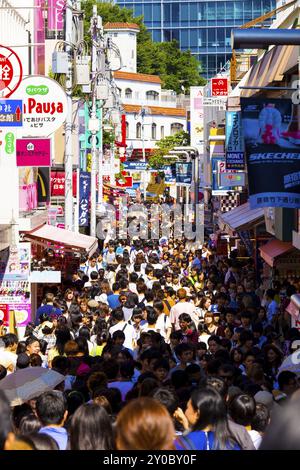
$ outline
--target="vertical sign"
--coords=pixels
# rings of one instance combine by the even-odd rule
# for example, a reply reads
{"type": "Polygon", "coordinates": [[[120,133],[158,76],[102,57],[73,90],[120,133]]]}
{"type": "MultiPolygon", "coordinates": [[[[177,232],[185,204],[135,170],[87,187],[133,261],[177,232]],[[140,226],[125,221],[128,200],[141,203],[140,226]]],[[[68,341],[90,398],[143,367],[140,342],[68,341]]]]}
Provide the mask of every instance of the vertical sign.
{"type": "Polygon", "coordinates": [[[45,75],[45,24],[43,14],[44,9],[45,5],[45,0],[35,0],[34,3],[34,42],[39,45],[34,48],[34,73],[40,75],[45,75]]]}
{"type": "Polygon", "coordinates": [[[227,111],[226,114],[226,168],[229,169],[239,170],[240,169],[245,170],[245,158],[244,141],[242,131],[242,125],[241,112],[231,111],[227,111]]]}
{"type": "Polygon", "coordinates": [[[204,187],[204,109],[203,105],[204,91],[204,87],[190,87],[190,125],[191,145],[197,148],[200,156],[199,163],[200,161],[199,175],[200,183],[200,187],[204,187]]]}
{"type": "Polygon", "coordinates": [[[89,206],[91,187],[91,174],[88,172],[80,172],[79,181],[79,226],[84,227],[89,226],[89,206]]]}
{"type": "Polygon", "coordinates": [[[65,1],[63,0],[48,0],[48,30],[63,31],[64,27],[64,13],[65,1]]]}

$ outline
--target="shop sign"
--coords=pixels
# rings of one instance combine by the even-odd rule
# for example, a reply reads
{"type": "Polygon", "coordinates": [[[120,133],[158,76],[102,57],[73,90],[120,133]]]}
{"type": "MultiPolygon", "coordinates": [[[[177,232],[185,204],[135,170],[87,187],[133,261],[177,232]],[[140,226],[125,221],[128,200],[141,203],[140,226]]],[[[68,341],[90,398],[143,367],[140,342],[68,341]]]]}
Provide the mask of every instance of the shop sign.
{"type": "Polygon", "coordinates": [[[16,95],[23,99],[23,125],[22,134],[25,136],[47,136],[52,134],[64,124],[67,114],[67,95],[61,86],[54,80],[44,76],[35,75],[37,76],[30,76],[24,79],[21,84],[16,95]]]}
{"type": "Polygon", "coordinates": [[[51,167],[51,139],[17,139],[16,144],[17,167],[51,167]]]}
{"type": "Polygon", "coordinates": [[[18,88],[22,80],[23,72],[22,64],[20,59],[18,55],[10,48],[5,46],[0,45],[0,98],[9,98],[18,88]]]}

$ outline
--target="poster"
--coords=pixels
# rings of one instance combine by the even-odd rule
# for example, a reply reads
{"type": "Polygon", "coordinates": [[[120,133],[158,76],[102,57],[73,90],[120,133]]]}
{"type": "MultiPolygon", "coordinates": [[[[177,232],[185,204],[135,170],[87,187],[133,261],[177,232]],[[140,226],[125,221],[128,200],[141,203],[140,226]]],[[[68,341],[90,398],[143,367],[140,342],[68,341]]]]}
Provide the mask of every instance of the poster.
{"type": "Polygon", "coordinates": [[[15,314],[17,326],[20,327],[26,326],[31,320],[31,308],[30,285],[30,281],[2,281],[0,284],[0,304],[2,307],[1,311],[5,316],[3,317],[7,319],[4,321],[5,326],[9,326],[9,317],[6,312],[14,312],[15,314]],[[5,313],[4,311],[4,307],[5,306],[5,313]]]}
{"type": "Polygon", "coordinates": [[[231,111],[226,111],[226,149],[225,153],[226,157],[226,168],[233,170],[245,170],[245,155],[244,140],[242,130],[242,125],[241,112],[231,111]]]}
{"type": "Polygon", "coordinates": [[[191,185],[192,181],[192,163],[190,162],[176,162],[174,168],[175,166],[176,180],[176,184],[179,185],[191,185]]]}
{"type": "Polygon", "coordinates": [[[249,200],[251,208],[270,207],[300,208],[300,134],[298,116],[299,105],[293,105],[290,99],[263,99],[241,98],[243,132],[246,146],[249,188],[249,200]]]}
{"type": "Polygon", "coordinates": [[[31,243],[21,243],[16,246],[11,245],[9,249],[0,251],[0,281],[9,281],[28,280],[30,272],[31,247],[31,243]]]}
{"type": "Polygon", "coordinates": [[[51,139],[16,139],[16,146],[17,166],[20,167],[32,166],[41,167],[51,167],[51,139]]]}

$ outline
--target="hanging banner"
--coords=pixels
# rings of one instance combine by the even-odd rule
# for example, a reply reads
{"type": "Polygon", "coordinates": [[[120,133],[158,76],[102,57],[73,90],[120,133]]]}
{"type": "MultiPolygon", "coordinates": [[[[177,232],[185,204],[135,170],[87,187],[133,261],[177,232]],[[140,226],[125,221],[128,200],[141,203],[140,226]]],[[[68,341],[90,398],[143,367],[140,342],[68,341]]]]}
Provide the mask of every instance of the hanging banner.
{"type": "MultiPolygon", "coordinates": [[[[57,197],[61,196],[64,197],[65,195],[65,171],[55,170],[51,171],[50,178],[51,197],[57,197]]],[[[76,190],[77,176],[76,171],[73,171],[72,176],[73,197],[76,197],[77,192],[76,190]]]]}
{"type": "Polygon", "coordinates": [[[48,24],[48,30],[63,31],[64,27],[64,18],[65,4],[65,0],[48,0],[48,18],[47,16],[48,24]]]}
{"type": "Polygon", "coordinates": [[[300,208],[300,136],[298,116],[298,105],[293,105],[290,99],[277,99],[241,98],[241,103],[243,130],[247,154],[247,158],[249,189],[249,200],[251,208],[271,207],[300,208]]]}
{"type": "Polygon", "coordinates": [[[34,0],[34,42],[37,46],[33,48],[34,50],[34,74],[45,75],[45,21],[44,14],[45,0],[34,0]]]}
{"type": "Polygon", "coordinates": [[[242,123],[241,112],[230,111],[226,111],[226,150],[225,154],[226,158],[226,169],[245,170],[245,157],[244,140],[242,132],[242,123]]]}
{"type": "Polygon", "coordinates": [[[89,225],[89,205],[91,189],[91,173],[87,172],[80,172],[79,179],[79,227],[85,227],[89,225]]]}
{"type": "Polygon", "coordinates": [[[51,167],[51,139],[17,139],[16,144],[17,167],[51,167]]]}

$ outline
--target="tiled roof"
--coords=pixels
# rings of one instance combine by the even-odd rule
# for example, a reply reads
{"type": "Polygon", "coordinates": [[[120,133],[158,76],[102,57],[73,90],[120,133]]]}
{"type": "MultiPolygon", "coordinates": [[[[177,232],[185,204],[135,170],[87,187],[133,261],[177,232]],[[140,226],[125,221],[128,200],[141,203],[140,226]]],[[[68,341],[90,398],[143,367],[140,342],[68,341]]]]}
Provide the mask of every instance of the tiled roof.
{"type": "Polygon", "coordinates": [[[145,74],[138,73],[134,73],[118,71],[114,73],[114,78],[127,80],[138,81],[161,84],[161,80],[158,76],[145,74]]]}
{"type": "MultiPolygon", "coordinates": [[[[151,106],[147,106],[150,110],[152,115],[178,116],[176,117],[186,117],[186,110],[181,108],[172,108],[151,106]]],[[[136,113],[140,112],[141,108],[141,106],[137,105],[129,105],[125,104],[127,105],[123,105],[124,111],[127,113],[136,113]]]]}
{"type": "Polygon", "coordinates": [[[134,29],[139,31],[140,29],[140,27],[135,23],[129,23],[123,22],[125,23],[119,22],[109,22],[104,25],[104,30],[106,30],[113,29],[111,30],[120,29],[134,29]]]}

